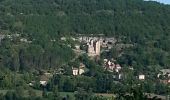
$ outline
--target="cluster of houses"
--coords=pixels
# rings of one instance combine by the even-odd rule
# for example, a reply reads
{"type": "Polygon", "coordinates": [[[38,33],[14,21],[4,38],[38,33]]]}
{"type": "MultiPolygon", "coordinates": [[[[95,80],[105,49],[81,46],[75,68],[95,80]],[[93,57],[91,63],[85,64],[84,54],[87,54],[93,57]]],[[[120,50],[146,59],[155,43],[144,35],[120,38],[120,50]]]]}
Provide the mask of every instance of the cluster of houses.
{"type": "MultiPolygon", "coordinates": [[[[164,69],[160,70],[160,71],[157,75],[157,79],[162,83],[166,84],[170,84],[170,69],[164,69]]],[[[138,76],[139,80],[145,80],[146,76],[145,78],[146,75],[142,74],[138,76]]]]}
{"type": "Polygon", "coordinates": [[[113,61],[106,59],[104,59],[104,68],[109,71],[114,72],[112,71],[118,72],[123,68],[118,64],[117,64],[113,61]]]}
{"type": "MultiPolygon", "coordinates": [[[[101,52],[101,48],[107,48],[104,50],[108,50],[112,48],[113,47],[113,43],[114,44],[118,41],[113,37],[108,37],[110,38],[106,37],[100,37],[84,36],[80,36],[79,37],[75,37],[75,38],[73,37],[69,38],[72,39],[74,41],[79,41],[80,43],[84,43],[86,44],[88,48],[87,49],[87,54],[92,57],[97,56],[99,56],[101,52]]],[[[65,41],[68,39],[65,37],[61,37],[62,42],[63,41],[65,41]]],[[[76,49],[80,49],[80,45],[76,45],[75,47],[76,49]]]]}
{"type": "MultiPolygon", "coordinates": [[[[115,72],[118,74],[113,75],[113,78],[116,79],[123,79],[121,78],[125,77],[121,70],[123,69],[120,64],[114,63],[117,61],[113,59],[112,60],[104,59],[104,69],[110,72],[115,72]]],[[[139,74],[136,78],[139,80],[145,80],[145,75],[143,74],[139,74]]],[[[129,67],[130,70],[134,70],[133,67],[129,67]]]]}
{"type": "Polygon", "coordinates": [[[19,34],[0,34],[0,43],[3,39],[7,38],[11,40],[11,41],[15,39],[15,38],[19,38],[19,41],[25,43],[32,43],[32,41],[30,41],[25,38],[21,37],[21,35],[19,34]]]}
{"type": "Polygon", "coordinates": [[[84,36],[80,36],[80,38],[79,36],[77,40],[80,42],[89,43],[92,41],[96,41],[99,42],[101,47],[104,48],[111,49],[113,47],[113,43],[114,44],[118,41],[113,37],[92,37],[84,36]]]}
{"type": "MultiPolygon", "coordinates": [[[[111,59],[113,60],[104,59],[104,69],[110,72],[115,72],[118,74],[113,75],[113,78],[116,79],[122,79],[124,75],[123,75],[122,71],[121,73],[122,67],[121,68],[120,64],[114,63],[117,61],[115,60],[111,59]]],[[[139,74],[137,77],[137,79],[141,80],[145,80],[145,75],[143,74],[139,74]]],[[[131,70],[133,70],[133,68],[131,67],[128,68],[131,70]]]]}
{"type": "MultiPolygon", "coordinates": [[[[46,86],[51,77],[53,77],[53,74],[49,72],[42,72],[42,74],[40,75],[38,75],[38,79],[39,83],[37,83],[41,86],[46,86]]],[[[82,63],[81,62],[79,68],[73,67],[72,68],[72,74],[73,76],[82,75],[84,72],[85,74],[85,65],[82,63]]],[[[63,74],[63,69],[59,69],[58,71],[57,69],[55,74],[63,74]]],[[[31,81],[31,82],[27,84],[30,86],[34,86],[35,83],[36,85],[36,81],[31,81]]]]}
{"type": "Polygon", "coordinates": [[[49,72],[46,72],[41,70],[41,72],[40,70],[36,76],[37,78],[36,82],[35,80],[30,82],[30,83],[27,84],[30,86],[34,86],[35,84],[39,84],[41,86],[46,86],[51,77],[53,77],[53,74],[49,72]],[[39,83],[36,83],[37,82],[39,83]]]}
{"type": "MultiPolygon", "coordinates": [[[[88,55],[91,56],[100,56],[101,48],[101,47],[106,48],[108,48],[108,45],[112,45],[116,43],[116,39],[112,38],[108,38],[94,37],[79,37],[78,39],[76,38],[71,38],[76,41],[77,39],[79,42],[83,42],[86,43],[88,47],[87,52],[88,55]]],[[[114,77],[112,78],[118,79],[122,79],[124,76],[124,72],[123,74],[121,70],[123,69],[120,64],[116,63],[116,62],[113,58],[112,60],[106,59],[104,59],[104,69],[110,72],[116,72],[116,74],[112,76],[114,77]]],[[[165,70],[161,70],[157,77],[161,80],[160,81],[167,84],[170,83],[170,69],[163,69],[165,70]]],[[[72,70],[72,74],[73,76],[82,75],[84,72],[85,74],[85,69],[86,69],[85,65],[82,63],[81,62],[79,67],[74,67],[73,65],[72,70]]],[[[146,79],[146,75],[144,74],[139,74],[139,75],[135,77],[139,80],[144,80],[146,79]]],[[[48,78],[40,78],[43,80],[40,80],[40,84],[42,85],[46,85],[48,80],[48,78]]],[[[80,45],[76,45],[75,48],[79,50],[80,49],[80,45]]],[[[61,40],[66,41],[66,38],[64,37],[62,37],[61,40]]],[[[129,67],[130,70],[133,70],[133,68],[129,67]]],[[[49,75],[44,75],[47,76],[49,75]]]]}
{"type": "Polygon", "coordinates": [[[85,65],[82,63],[81,62],[79,68],[73,67],[72,68],[72,73],[74,76],[81,75],[84,73],[85,73],[85,65]]]}
{"type": "MultiPolygon", "coordinates": [[[[170,84],[170,69],[164,69],[160,70],[160,71],[157,75],[157,79],[162,83],[166,84],[170,84]]],[[[140,74],[138,77],[139,80],[145,80],[146,76],[145,74],[140,74]]]]}
{"type": "Polygon", "coordinates": [[[160,70],[160,73],[158,73],[157,77],[160,81],[161,82],[165,84],[170,84],[170,69],[164,69],[160,70]]]}
{"type": "MultiPolygon", "coordinates": [[[[101,48],[107,48],[105,49],[106,51],[110,49],[115,45],[117,44],[115,43],[121,40],[117,40],[113,37],[108,38],[106,37],[97,37],[85,36],[81,36],[79,37],[75,37],[77,38],[71,37],[71,39],[75,41],[79,41],[81,43],[85,43],[87,46],[87,51],[86,51],[88,55],[88,56],[92,57],[96,56],[100,56],[101,50],[101,48]]],[[[115,63],[116,61],[112,59],[113,60],[104,59],[104,69],[110,72],[115,72],[118,74],[114,75],[113,74],[113,78],[118,79],[122,79],[123,75],[123,73],[121,73],[122,67],[121,68],[120,64],[115,63]]],[[[74,76],[78,75],[82,75],[85,71],[84,72],[85,66],[82,67],[82,63],[81,66],[78,68],[72,67],[72,73],[74,76]]],[[[145,75],[143,74],[139,74],[137,78],[140,80],[145,80],[145,75]]],[[[75,45],[76,50],[80,50],[80,45],[75,45]]],[[[65,41],[68,39],[65,37],[61,37],[62,42],[63,41],[65,41]]]]}

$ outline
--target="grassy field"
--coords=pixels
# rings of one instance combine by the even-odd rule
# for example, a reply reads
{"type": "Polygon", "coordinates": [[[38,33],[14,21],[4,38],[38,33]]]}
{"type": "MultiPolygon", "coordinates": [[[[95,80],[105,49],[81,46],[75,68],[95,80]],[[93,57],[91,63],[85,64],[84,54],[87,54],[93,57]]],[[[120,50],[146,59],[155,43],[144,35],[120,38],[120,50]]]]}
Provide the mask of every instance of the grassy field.
{"type": "MultiPolygon", "coordinates": [[[[110,99],[114,97],[114,94],[100,93],[95,93],[95,95],[105,97],[103,98],[107,98],[110,99]]],[[[74,92],[60,92],[60,94],[62,97],[66,97],[68,95],[72,97],[73,99],[74,97],[74,92]]],[[[42,94],[42,91],[38,90],[34,90],[34,91],[36,95],[36,96],[40,96],[41,98],[42,94]]],[[[0,94],[1,92],[4,96],[6,94],[8,90],[0,90],[0,94]]],[[[25,90],[25,94],[24,92],[25,96],[28,96],[28,90],[25,90]]],[[[49,93],[50,93],[50,92],[49,91],[49,93]]]]}

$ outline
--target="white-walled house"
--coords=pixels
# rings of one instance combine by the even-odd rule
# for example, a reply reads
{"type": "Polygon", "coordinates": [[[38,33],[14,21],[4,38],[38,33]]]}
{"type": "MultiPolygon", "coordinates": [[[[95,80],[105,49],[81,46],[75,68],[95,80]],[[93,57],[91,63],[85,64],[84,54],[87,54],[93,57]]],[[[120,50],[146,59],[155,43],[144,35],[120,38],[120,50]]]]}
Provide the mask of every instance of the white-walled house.
{"type": "Polygon", "coordinates": [[[80,68],[79,71],[79,75],[83,74],[85,72],[84,69],[80,68]]]}
{"type": "Polygon", "coordinates": [[[74,76],[78,75],[79,69],[77,68],[72,68],[72,73],[74,76]]]}
{"type": "Polygon", "coordinates": [[[74,68],[72,66],[72,73],[74,76],[83,74],[85,72],[84,67],[74,68]]]}
{"type": "Polygon", "coordinates": [[[45,81],[41,80],[40,83],[40,85],[45,86],[47,85],[47,81],[45,81]]]}
{"type": "Polygon", "coordinates": [[[142,74],[138,76],[139,80],[145,80],[145,75],[142,74]]]}
{"type": "Polygon", "coordinates": [[[49,77],[45,75],[41,75],[43,76],[40,76],[40,82],[39,80],[40,85],[45,86],[46,86],[49,80],[49,77]]]}
{"type": "Polygon", "coordinates": [[[112,61],[107,59],[104,59],[104,67],[106,70],[119,72],[122,68],[120,65],[121,64],[116,64],[112,61]]]}

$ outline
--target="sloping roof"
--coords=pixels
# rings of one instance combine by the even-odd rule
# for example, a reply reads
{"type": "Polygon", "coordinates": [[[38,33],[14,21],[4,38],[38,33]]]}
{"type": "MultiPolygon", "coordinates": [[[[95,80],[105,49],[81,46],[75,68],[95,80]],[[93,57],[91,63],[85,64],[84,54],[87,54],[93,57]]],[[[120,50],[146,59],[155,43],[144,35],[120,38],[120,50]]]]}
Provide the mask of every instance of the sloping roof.
{"type": "Polygon", "coordinates": [[[163,69],[161,70],[160,70],[163,74],[164,75],[168,73],[170,73],[170,69],[163,69]]]}
{"type": "Polygon", "coordinates": [[[40,81],[48,81],[49,79],[50,78],[45,75],[41,75],[40,77],[40,81]]]}

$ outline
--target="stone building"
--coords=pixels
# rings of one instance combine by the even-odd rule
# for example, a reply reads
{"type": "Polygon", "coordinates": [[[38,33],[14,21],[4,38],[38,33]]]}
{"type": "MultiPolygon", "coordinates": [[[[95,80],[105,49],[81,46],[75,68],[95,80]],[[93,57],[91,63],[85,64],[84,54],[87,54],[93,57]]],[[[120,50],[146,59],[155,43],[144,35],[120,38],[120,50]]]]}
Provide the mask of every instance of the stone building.
{"type": "Polygon", "coordinates": [[[87,51],[89,56],[95,56],[100,55],[100,47],[101,45],[99,40],[95,41],[92,39],[92,41],[91,39],[89,43],[87,43],[88,47],[88,50],[87,51]]]}
{"type": "Polygon", "coordinates": [[[72,68],[72,73],[74,76],[78,75],[79,69],[77,68],[72,68]]]}
{"type": "Polygon", "coordinates": [[[138,76],[139,80],[145,80],[145,75],[142,74],[138,76]]]}
{"type": "Polygon", "coordinates": [[[95,51],[96,55],[100,55],[100,41],[96,41],[95,44],[95,51]]]}
{"type": "Polygon", "coordinates": [[[81,75],[85,72],[85,71],[83,67],[78,67],[80,68],[72,68],[72,73],[74,76],[81,75]]]}

